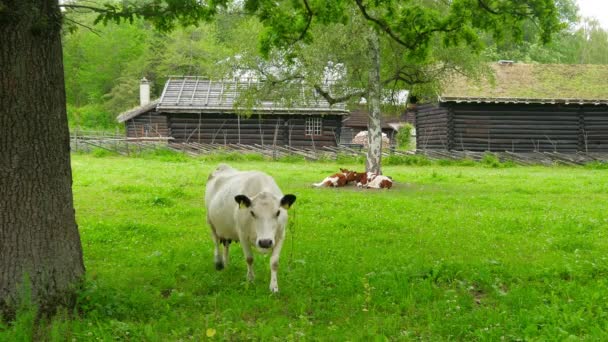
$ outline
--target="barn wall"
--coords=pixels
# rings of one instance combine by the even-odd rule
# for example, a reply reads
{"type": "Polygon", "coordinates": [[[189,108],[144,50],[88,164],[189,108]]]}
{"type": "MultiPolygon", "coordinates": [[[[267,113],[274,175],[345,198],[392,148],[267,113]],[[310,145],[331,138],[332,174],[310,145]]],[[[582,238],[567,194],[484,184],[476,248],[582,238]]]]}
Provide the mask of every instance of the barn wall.
{"type": "Polygon", "coordinates": [[[596,152],[604,152],[608,151],[608,106],[587,106],[582,108],[583,113],[584,112],[581,136],[581,151],[596,152]]]}
{"type": "Polygon", "coordinates": [[[450,103],[439,106],[421,107],[417,116],[417,138],[418,148],[424,148],[424,142],[428,140],[427,149],[483,151],[512,151],[516,152],[533,151],[552,151],[567,152],[586,151],[593,152],[608,151],[608,108],[604,106],[553,105],[495,104],[460,104],[450,103]]]}
{"type": "Polygon", "coordinates": [[[131,138],[152,137],[169,137],[170,135],[167,122],[167,116],[159,114],[155,112],[148,112],[150,113],[145,113],[127,121],[126,124],[126,135],[131,138]]]}
{"type": "Polygon", "coordinates": [[[172,135],[176,142],[186,142],[217,143],[221,144],[228,143],[271,145],[276,141],[276,145],[290,145],[300,147],[307,147],[336,146],[341,117],[336,115],[326,115],[322,117],[322,135],[305,136],[305,121],[308,115],[268,115],[264,116],[254,115],[248,118],[238,116],[234,114],[197,114],[181,113],[169,115],[169,124],[172,135]]]}
{"type": "Polygon", "coordinates": [[[416,143],[418,149],[448,149],[448,143],[447,139],[448,135],[448,108],[430,104],[418,105],[416,115],[416,143]]]}
{"type": "Polygon", "coordinates": [[[452,149],[459,150],[482,151],[511,151],[515,152],[528,151],[549,151],[576,152],[579,147],[579,106],[498,104],[451,104],[451,108],[453,112],[453,140],[452,149]]]}

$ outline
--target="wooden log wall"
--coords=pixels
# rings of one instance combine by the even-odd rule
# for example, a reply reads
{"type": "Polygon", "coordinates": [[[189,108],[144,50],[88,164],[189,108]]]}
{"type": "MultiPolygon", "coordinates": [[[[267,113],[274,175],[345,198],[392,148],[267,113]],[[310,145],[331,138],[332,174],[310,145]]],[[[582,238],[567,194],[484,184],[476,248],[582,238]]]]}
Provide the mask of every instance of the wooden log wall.
{"type": "Polygon", "coordinates": [[[167,116],[159,114],[155,112],[150,112],[138,116],[126,122],[126,135],[131,138],[154,137],[169,137],[170,133],[167,122],[167,116]]]}
{"type": "Polygon", "coordinates": [[[430,104],[418,105],[416,115],[416,140],[417,148],[422,149],[435,149],[448,150],[448,108],[444,107],[440,107],[430,104]]]}
{"type": "Polygon", "coordinates": [[[240,117],[234,114],[197,114],[181,113],[169,115],[169,124],[172,136],[176,142],[192,142],[216,144],[242,144],[251,145],[255,144],[264,145],[290,145],[300,147],[308,147],[337,146],[336,142],[339,135],[338,129],[341,116],[327,115],[322,117],[322,134],[313,136],[305,135],[305,122],[308,115],[254,115],[250,117],[240,117]]]}
{"type": "Polygon", "coordinates": [[[560,107],[543,105],[491,104],[476,105],[472,104],[454,104],[450,106],[454,113],[453,126],[454,124],[453,145],[455,150],[486,151],[509,151],[513,152],[534,151],[547,151],[576,152],[578,148],[579,122],[578,113],[578,106],[564,106],[560,107]]]}
{"type": "Polygon", "coordinates": [[[439,106],[419,107],[417,134],[418,149],[423,147],[427,140],[426,149],[466,151],[496,151],[525,152],[529,151],[552,152],[574,152],[578,151],[595,152],[608,151],[608,109],[604,106],[509,104],[458,104],[450,103],[439,106]]]}
{"type": "Polygon", "coordinates": [[[582,108],[584,115],[584,121],[581,134],[582,134],[582,147],[581,151],[590,152],[604,152],[608,151],[608,108],[605,106],[586,106],[582,108]]]}

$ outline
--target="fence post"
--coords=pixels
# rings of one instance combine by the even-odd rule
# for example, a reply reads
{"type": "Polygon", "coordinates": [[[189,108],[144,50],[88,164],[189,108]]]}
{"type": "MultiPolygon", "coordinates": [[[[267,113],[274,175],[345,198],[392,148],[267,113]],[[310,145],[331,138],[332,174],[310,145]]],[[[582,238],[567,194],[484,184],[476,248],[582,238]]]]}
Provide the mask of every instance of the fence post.
{"type": "Polygon", "coordinates": [[[79,148],[78,143],[78,127],[76,127],[74,133],[74,137],[73,137],[74,139],[75,151],[78,151],[79,148]]]}

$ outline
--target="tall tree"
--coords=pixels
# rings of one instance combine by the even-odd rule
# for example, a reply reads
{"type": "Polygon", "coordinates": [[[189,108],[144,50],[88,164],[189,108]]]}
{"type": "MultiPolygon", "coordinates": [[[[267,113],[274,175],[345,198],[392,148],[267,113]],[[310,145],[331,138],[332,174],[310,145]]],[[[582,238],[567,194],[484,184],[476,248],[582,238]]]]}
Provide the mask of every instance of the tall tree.
{"type": "Polygon", "coordinates": [[[75,220],[72,196],[68,127],[66,117],[64,81],[60,33],[61,29],[61,14],[56,1],[28,0],[17,0],[0,3],[0,99],[0,310],[10,315],[26,282],[31,282],[31,294],[43,311],[51,311],[58,305],[73,305],[75,287],[84,274],[84,268],[80,240],[75,220]]]}
{"type": "MultiPolygon", "coordinates": [[[[62,26],[62,14],[57,0],[1,0],[0,5],[0,268],[0,313],[10,316],[14,311],[22,289],[30,288],[32,301],[39,307],[41,313],[53,312],[58,306],[70,306],[74,303],[77,287],[84,274],[81,244],[75,218],[72,194],[68,129],[60,31],[62,26]]],[[[202,2],[195,0],[171,1],[152,0],[134,3],[109,4],[101,7],[71,3],[62,5],[67,8],[87,8],[100,13],[99,20],[104,21],[132,20],[136,17],[148,18],[158,29],[172,29],[177,21],[188,24],[209,18],[216,13],[216,7],[227,2],[221,0],[202,2]]]]}
{"type": "MultiPolygon", "coordinates": [[[[552,33],[561,27],[554,0],[513,1],[501,0],[455,0],[451,1],[435,0],[387,1],[345,0],[291,1],[261,0],[245,0],[245,8],[258,16],[266,28],[261,38],[262,51],[268,54],[273,49],[283,49],[287,58],[295,59],[301,50],[300,45],[313,43],[321,30],[314,30],[318,26],[325,27],[326,35],[330,25],[356,23],[370,27],[371,31],[362,35],[349,37],[352,41],[367,40],[367,54],[359,56],[369,58],[367,84],[363,91],[348,92],[335,97],[319,79],[313,83],[318,90],[331,104],[363,95],[368,99],[370,131],[368,138],[370,144],[366,166],[367,171],[380,173],[381,161],[380,145],[381,139],[379,127],[381,116],[378,106],[387,86],[410,89],[426,84],[437,83],[439,78],[459,67],[458,58],[444,58],[457,62],[450,67],[437,58],[446,48],[467,47],[476,54],[481,51],[481,32],[490,32],[498,41],[508,31],[516,42],[523,37],[523,25],[530,19],[540,28],[537,32],[545,43],[549,41],[552,33]],[[383,70],[387,72],[385,77],[379,77],[383,70]],[[392,49],[383,49],[382,46],[392,46],[392,49]],[[385,53],[376,54],[378,50],[385,53]]],[[[351,64],[345,64],[346,69],[358,67],[351,64]]]]}

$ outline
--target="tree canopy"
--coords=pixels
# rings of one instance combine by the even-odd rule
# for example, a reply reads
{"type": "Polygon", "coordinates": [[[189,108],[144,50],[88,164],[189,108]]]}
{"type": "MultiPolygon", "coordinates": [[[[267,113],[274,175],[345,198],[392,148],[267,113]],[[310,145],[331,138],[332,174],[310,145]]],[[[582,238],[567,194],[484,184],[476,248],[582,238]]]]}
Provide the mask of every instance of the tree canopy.
{"type": "MultiPolygon", "coordinates": [[[[74,125],[112,127],[116,114],[137,104],[137,80],[144,76],[153,82],[153,93],[158,94],[167,75],[195,74],[217,79],[238,68],[256,68],[272,78],[274,74],[267,72],[288,64],[284,57],[299,60],[286,69],[295,77],[293,65],[299,66],[299,73],[310,82],[323,80],[327,61],[347,74],[343,83],[335,84],[334,95],[348,95],[348,91],[365,89],[365,41],[360,39],[366,32],[361,30],[363,18],[359,5],[368,6],[367,13],[376,13],[379,9],[363,2],[333,1],[298,1],[275,8],[270,1],[247,1],[242,8],[228,2],[219,2],[212,21],[197,22],[196,25],[156,25],[147,19],[151,13],[133,7],[137,2],[123,8],[117,3],[109,8],[92,3],[75,1],[66,13],[66,23],[80,22],[72,31],[64,33],[64,50],[70,123],[74,125]],[[81,6],[101,8],[103,12],[83,13],[81,6]],[[159,31],[155,28],[173,28],[172,32],[159,31]],[[93,25],[96,19],[106,25],[93,25]],[[244,16],[246,11],[257,16],[244,16]],[[280,17],[286,19],[279,25],[280,17]],[[126,21],[119,25],[115,21],[126,21]]],[[[500,15],[485,11],[481,4],[488,6],[494,12],[507,10],[505,2],[485,1],[452,2],[457,10],[450,15],[444,1],[427,1],[389,2],[382,10],[393,13],[382,20],[396,27],[395,33],[405,30],[400,23],[418,23],[410,26],[419,31],[423,23],[452,23],[462,13],[480,13],[488,17],[479,22],[487,27],[492,20],[499,32],[484,32],[477,27],[450,32],[443,38],[434,33],[425,34],[428,39],[416,54],[386,35],[381,36],[383,62],[382,79],[398,78],[387,84],[390,89],[407,89],[422,96],[438,92],[441,73],[455,70],[473,75],[482,71],[479,67],[481,62],[505,59],[527,62],[556,63],[606,63],[606,31],[593,22],[580,26],[573,0],[555,1],[560,24],[553,20],[549,24],[562,27],[548,44],[543,44],[542,26],[529,17],[520,23],[520,30],[506,30],[500,15]],[[389,65],[405,65],[402,71],[389,65]]],[[[460,19],[460,23],[472,22],[478,18],[460,19]]],[[[161,1],[145,2],[162,6],[161,1]]],[[[353,96],[350,101],[358,102],[358,96],[353,96]]],[[[288,76],[280,73],[275,78],[288,76]]]]}

